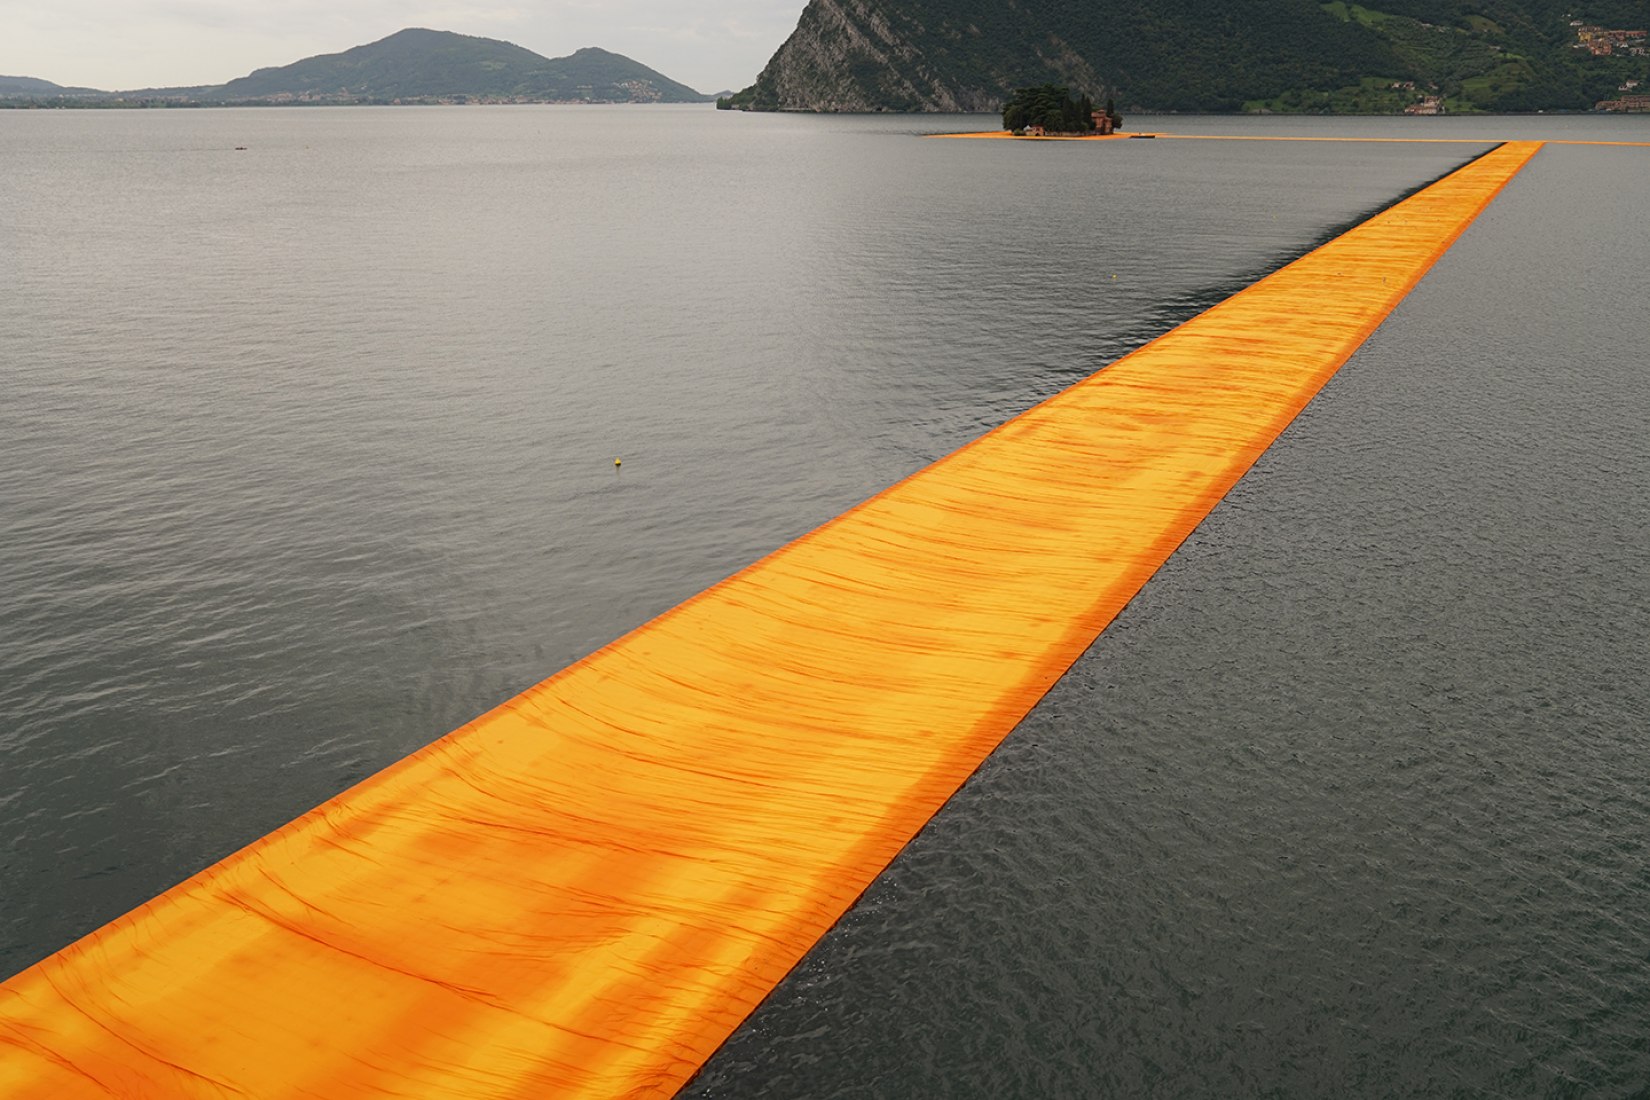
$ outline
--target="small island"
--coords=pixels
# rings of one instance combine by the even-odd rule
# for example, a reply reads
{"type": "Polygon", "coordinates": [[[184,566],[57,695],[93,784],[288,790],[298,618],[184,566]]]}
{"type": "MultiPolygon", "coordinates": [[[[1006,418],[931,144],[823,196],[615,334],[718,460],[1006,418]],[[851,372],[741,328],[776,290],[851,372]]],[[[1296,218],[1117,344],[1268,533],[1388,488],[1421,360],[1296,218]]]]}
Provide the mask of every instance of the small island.
{"type": "Polygon", "coordinates": [[[1109,135],[1121,129],[1122,118],[1116,111],[1114,102],[1109,96],[1104,109],[1096,109],[1089,96],[1073,96],[1067,86],[1048,84],[1016,90],[1005,103],[1003,110],[1003,127],[1016,136],[1028,137],[1109,135]]]}

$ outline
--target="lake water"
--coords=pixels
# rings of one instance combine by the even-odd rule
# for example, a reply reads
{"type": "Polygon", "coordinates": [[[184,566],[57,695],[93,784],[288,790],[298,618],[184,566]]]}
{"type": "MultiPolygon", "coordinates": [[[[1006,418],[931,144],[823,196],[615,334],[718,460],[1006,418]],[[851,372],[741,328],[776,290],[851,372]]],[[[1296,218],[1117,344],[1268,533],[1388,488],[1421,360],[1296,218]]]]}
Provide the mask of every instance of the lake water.
{"type": "MultiPolygon", "coordinates": [[[[0,113],[0,977],[16,971],[1080,377],[1508,135],[1650,140],[1645,119],[1129,120],[1180,131],[1451,136],[1468,144],[988,143],[920,140],[922,130],[980,129],[981,119],[748,116],[691,108],[519,108],[0,113]]],[[[1642,307],[1630,290],[1647,241],[1643,150],[1548,148],[997,755],[689,1088],[702,1096],[1292,1094],[1332,1092],[1623,1095],[1650,1080],[1650,888],[1644,652],[1649,651],[1642,307]]]]}

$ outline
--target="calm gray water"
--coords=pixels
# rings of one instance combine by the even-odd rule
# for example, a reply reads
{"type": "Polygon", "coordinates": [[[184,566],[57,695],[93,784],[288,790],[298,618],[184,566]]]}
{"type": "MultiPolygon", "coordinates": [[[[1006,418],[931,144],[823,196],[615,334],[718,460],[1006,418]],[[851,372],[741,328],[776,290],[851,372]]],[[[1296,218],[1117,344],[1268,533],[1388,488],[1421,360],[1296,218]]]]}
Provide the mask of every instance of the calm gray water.
{"type": "Polygon", "coordinates": [[[1645,1097],[1650,1089],[1650,363],[1637,278],[1650,251],[1644,150],[1548,148],[1503,195],[999,750],[706,1068],[690,1097],[1645,1097]]]}
{"type": "MultiPolygon", "coordinates": [[[[0,113],[0,976],[14,972],[1090,371],[1486,146],[1138,142],[1086,145],[919,141],[915,130],[977,128],[979,120],[766,118],[686,109],[511,109],[0,113]]],[[[1561,149],[1493,210],[1502,252],[1448,257],[1454,301],[1417,295],[1040,709],[699,1079],[701,1095],[1046,1095],[1365,1091],[1543,1094],[1572,1079],[1593,1090],[1647,1081],[1647,948],[1642,672],[1623,665],[1644,650],[1644,447],[1618,431],[1645,411],[1628,274],[1642,267],[1643,151],[1561,149]]],[[[1424,120],[1430,134],[1479,140],[1520,133],[1644,138],[1641,120],[1424,120]]],[[[1172,120],[1164,128],[1326,131],[1325,120],[1172,120]]],[[[1417,122],[1339,120],[1333,130],[1408,134],[1417,122]]]]}

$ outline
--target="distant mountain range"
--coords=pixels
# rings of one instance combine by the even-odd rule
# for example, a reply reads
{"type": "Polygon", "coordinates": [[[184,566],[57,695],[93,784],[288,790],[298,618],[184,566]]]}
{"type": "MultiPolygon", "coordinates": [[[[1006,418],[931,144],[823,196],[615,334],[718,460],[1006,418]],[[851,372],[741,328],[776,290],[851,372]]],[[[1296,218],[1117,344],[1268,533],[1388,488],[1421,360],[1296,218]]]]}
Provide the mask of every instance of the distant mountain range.
{"type": "Polygon", "coordinates": [[[809,0],[796,29],[750,88],[720,102],[722,106],[751,110],[856,111],[995,111],[1014,88],[1058,82],[1097,99],[1112,93],[1125,110],[1394,113],[1405,110],[1478,111],[1585,110],[1638,82],[1650,86],[1650,61],[1641,38],[1623,38],[1601,53],[1582,39],[1591,28],[1650,29],[1648,0],[1370,0],[1372,8],[1347,0],[1082,0],[809,0]]]}
{"type": "Polygon", "coordinates": [[[93,89],[64,87],[48,81],[30,77],[0,76],[0,96],[31,96],[54,97],[90,95],[100,96],[107,94],[93,89]]]}
{"type": "Polygon", "coordinates": [[[581,49],[569,56],[551,59],[504,41],[415,28],[339,53],[308,58],[286,66],[261,69],[220,86],[160,88],[114,93],[64,88],[43,80],[20,77],[0,77],[0,97],[42,100],[83,100],[100,98],[186,104],[243,103],[573,102],[594,103],[700,103],[713,99],[625,56],[595,48],[581,49]]]}

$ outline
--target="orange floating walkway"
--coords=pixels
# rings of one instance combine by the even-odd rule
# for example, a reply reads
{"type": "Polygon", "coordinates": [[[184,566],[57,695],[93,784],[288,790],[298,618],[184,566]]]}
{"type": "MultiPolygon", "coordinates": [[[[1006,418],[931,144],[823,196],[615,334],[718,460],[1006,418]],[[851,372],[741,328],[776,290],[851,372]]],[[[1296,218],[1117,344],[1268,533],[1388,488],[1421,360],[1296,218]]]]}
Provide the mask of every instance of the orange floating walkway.
{"type": "Polygon", "coordinates": [[[1107,141],[1136,138],[1183,140],[1307,142],[1407,144],[1467,144],[1481,146],[1495,144],[1497,139],[1475,138],[1370,137],[1342,136],[1230,135],[1183,134],[1154,131],[1131,131],[1100,135],[1067,135],[1023,136],[1002,130],[994,131],[930,134],[930,138],[982,140],[1047,141],[1107,141]]]}
{"type": "MultiPolygon", "coordinates": [[[[1412,144],[1460,144],[1482,146],[1496,143],[1502,139],[1460,137],[1456,138],[1344,136],[1234,135],[1187,134],[1151,131],[1132,131],[1101,135],[1060,135],[1037,137],[1021,137],[1007,131],[986,131],[982,132],[948,133],[925,135],[932,138],[982,140],[1051,141],[1108,141],[1133,138],[1148,138],[1172,140],[1273,142],[1412,144]]],[[[1637,147],[1650,147],[1650,142],[1561,139],[1546,139],[1542,144],[1637,147]]]]}
{"type": "Polygon", "coordinates": [[[1316,136],[1264,135],[1246,135],[1228,134],[1222,135],[1162,133],[1157,137],[1174,140],[1265,142],[1347,143],[1402,144],[1461,144],[1482,145],[1495,143],[1495,138],[1454,138],[1347,136],[1332,135],[1316,136]]]}
{"type": "MultiPolygon", "coordinates": [[[[1227,141],[1317,142],[1425,144],[1460,144],[1483,145],[1492,143],[1500,139],[1459,137],[1453,138],[1341,136],[1230,135],[1184,134],[1163,132],[1155,134],[1158,138],[1174,140],[1227,141]]],[[[1650,147],[1650,142],[1637,142],[1563,139],[1546,139],[1541,144],[1601,146],[1627,146],[1650,147]]]]}
{"type": "Polygon", "coordinates": [[[664,1096],[674,1092],[992,750],[1540,145],[1505,145],[1161,338],[0,986],[0,1095],[12,1100],[118,1097],[505,1098],[664,1096]]]}
{"type": "Polygon", "coordinates": [[[995,131],[930,134],[926,137],[946,139],[1038,141],[1108,141],[1123,140],[1139,137],[1151,137],[1156,135],[1148,133],[1132,132],[1116,132],[1108,134],[1063,134],[1036,136],[1017,135],[1009,131],[995,131]]]}

